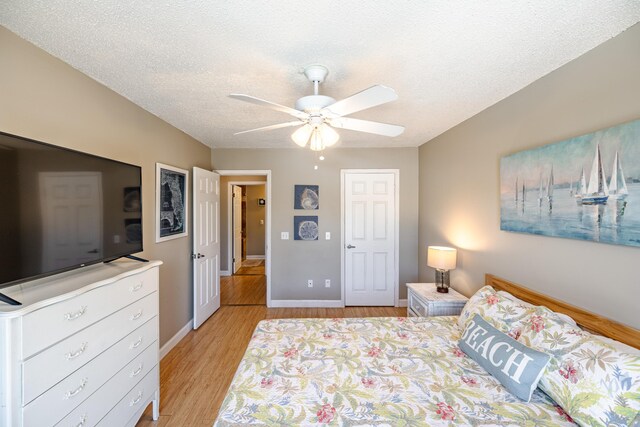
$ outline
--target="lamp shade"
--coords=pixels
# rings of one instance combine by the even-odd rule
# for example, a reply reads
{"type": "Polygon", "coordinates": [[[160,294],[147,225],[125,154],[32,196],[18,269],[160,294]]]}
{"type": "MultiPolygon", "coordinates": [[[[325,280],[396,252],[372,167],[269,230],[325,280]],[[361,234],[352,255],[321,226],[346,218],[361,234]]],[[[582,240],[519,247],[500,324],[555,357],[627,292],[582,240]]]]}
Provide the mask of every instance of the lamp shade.
{"type": "Polygon", "coordinates": [[[457,255],[456,249],[448,247],[436,246],[429,246],[427,254],[427,265],[433,268],[443,270],[450,270],[455,269],[456,265],[457,255]]]}
{"type": "Polygon", "coordinates": [[[314,128],[308,124],[305,124],[294,132],[291,137],[294,142],[301,147],[305,147],[309,140],[311,135],[314,128]]]}
{"type": "Polygon", "coordinates": [[[314,151],[320,151],[324,150],[325,147],[323,142],[322,137],[321,131],[319,127],[315,127],[312,132],[311,134],[310,143],[310,149],[314,151]]]}
{"type": "Polygon", "coordinates": [[[338,142],[339,138],[339,134],[331,127],[323,123],[322,130],[322,139],[325,147],[329,147],[334,145],[338,142]]]}

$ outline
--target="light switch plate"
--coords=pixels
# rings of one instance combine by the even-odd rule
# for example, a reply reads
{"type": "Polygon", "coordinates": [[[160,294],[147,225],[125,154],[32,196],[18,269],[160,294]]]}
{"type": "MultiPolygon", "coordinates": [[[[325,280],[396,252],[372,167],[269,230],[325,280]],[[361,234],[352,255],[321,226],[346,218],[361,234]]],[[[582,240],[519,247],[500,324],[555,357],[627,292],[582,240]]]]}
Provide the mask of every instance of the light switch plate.
{"type": "Polygon", "coordinates": [[[289,233],[287,232],[281,232],[281,240],[289,240],[289,233]]]}
{"type": "Polygon", "coordinates": [[[331,238],[331,234],[330,232],[326,232],[325,234],[325,238],[326,240],[330,240],[331,238]]]}

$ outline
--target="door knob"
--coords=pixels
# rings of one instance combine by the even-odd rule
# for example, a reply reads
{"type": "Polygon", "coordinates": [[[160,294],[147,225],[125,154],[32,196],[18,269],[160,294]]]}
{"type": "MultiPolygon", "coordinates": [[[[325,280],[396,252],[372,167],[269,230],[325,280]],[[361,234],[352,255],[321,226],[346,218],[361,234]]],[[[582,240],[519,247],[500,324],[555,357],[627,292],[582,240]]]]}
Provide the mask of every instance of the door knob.
{"type": "Polygon", "coordinates": [[[347,250],[348,249],[356,248],[357,247],[350,244],[348,244],[347,246],[347,250]]]}
{"type": "Polygon", "coordinates": [[[198,253],[196,254],[192,254],[192,259],[199,259],[205,257],[205,255],[198,253]]]}

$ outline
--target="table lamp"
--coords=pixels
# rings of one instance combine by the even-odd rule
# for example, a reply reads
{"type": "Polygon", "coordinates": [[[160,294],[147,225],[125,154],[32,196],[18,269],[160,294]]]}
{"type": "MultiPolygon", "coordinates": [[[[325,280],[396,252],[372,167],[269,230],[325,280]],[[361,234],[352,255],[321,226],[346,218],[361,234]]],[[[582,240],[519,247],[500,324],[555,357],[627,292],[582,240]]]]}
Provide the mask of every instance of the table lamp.
{"type": "Polygon", "coordinates": [[[448,289],[450,284],[449,274],[449,270],[455,269],[456,265],[457,252],[454,248],[438,246],[428,246],[427,259],[427,265],[435,269],[435,278],[437,291],[441,293],[448,293],[448,289]]]}

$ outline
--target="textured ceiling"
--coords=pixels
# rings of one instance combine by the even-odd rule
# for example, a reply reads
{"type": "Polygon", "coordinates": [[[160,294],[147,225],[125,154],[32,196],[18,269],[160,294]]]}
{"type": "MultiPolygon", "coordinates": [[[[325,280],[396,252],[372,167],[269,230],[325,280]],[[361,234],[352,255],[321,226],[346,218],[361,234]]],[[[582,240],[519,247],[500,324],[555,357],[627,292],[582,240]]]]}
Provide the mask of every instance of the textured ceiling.
{"type": "Polygon", "coordinates": [[[640,21],[640,0],[495,0],[489,1],[443,0],[307,1],[299,0],[253,1],[248,0],[161,2],[154,0],[123,1],[51,0],[3,0],[0,4],[0,24],[33,43],[211,147],[292,147],[291,129],[233,136],[234,132],[291,120],[288,115],[228,98],[228,93],[244,93],[293,107],[296,99],[313,91],[311,85],[300,72],[305,65],[321,62],[331,70],[319,93],[341,99],[377,83],[395,88],[400,100],[358,113],[352,117],[404,125],[406,132],[395,139],[341,130],[341,146],[418,146],[609,39],[640,21]]]}

